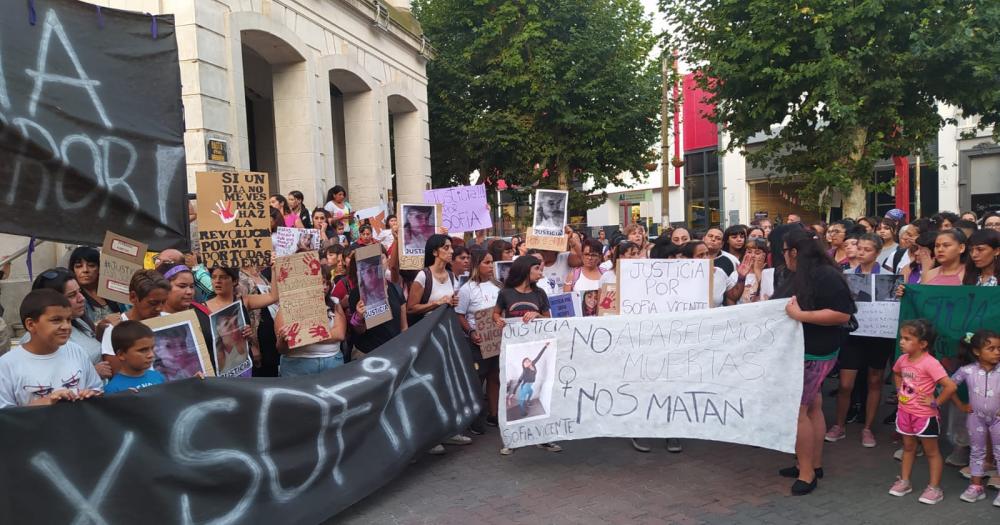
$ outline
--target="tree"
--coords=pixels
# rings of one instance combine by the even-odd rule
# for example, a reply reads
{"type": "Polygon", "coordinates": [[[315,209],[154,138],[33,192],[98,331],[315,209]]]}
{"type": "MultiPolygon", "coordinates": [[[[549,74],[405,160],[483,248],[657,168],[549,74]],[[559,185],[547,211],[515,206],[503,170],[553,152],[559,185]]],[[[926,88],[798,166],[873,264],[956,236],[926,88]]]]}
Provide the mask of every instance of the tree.
{"type": "Polygon", "coordinates": [[[699,84],[708,94],[717,111],[708,118],[723,126],[732,138],[729,149],[744,148],[753,135],[781,130],[760,150],[746,156],[757,167],[769,167],[807,182],[802,195],[821,210],[829,205],[829,189],[839,189],[845,196],[844,215],[859,216],[865,212],[865,189],[874,189],[873,170],[876,160],[920,151],[932,141],[945,121],[937,113],[938,102],[956,105],[965,115],[978,114],[983,128],[997,123],[1000,113],[1000,2],[993,0],[831,0],[798,3],[782,0],[659,0],[674,33],[668,39],[697,70],[699,84]]]}
{"type": "MultiPolygon", "coordinates": [[[[647,163],[656,159],[652,147],[658,139],[660,74],[657,58],[651,55],[657,40],[638,0],[416,0],[413,10],[438,54],[428,65],[432,172],[435,187],[463,183],[477,169],[483,182],[516,187],[566,188],[589,179],[594,188],[603,189],[610,183],[620,183],[623,171],[644,177],[647,163]]],[[[573,209],[594,207],[605,198],[589,199],[579,191],[570,195],[573,209]]]]}

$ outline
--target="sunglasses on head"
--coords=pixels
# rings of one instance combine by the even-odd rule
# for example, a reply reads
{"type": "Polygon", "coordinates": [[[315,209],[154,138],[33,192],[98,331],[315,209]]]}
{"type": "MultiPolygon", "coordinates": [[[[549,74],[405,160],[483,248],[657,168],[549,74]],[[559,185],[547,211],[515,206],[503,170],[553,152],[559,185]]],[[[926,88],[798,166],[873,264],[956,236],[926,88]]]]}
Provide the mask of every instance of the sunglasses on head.
{"type": "Polygon", "coordinates": [[[46,272],[41,273],[39,277],[46,280],[54,280],[63,277],[73,275],[68,269],[61,267],[57,267],[44,271],[46,272]]]}

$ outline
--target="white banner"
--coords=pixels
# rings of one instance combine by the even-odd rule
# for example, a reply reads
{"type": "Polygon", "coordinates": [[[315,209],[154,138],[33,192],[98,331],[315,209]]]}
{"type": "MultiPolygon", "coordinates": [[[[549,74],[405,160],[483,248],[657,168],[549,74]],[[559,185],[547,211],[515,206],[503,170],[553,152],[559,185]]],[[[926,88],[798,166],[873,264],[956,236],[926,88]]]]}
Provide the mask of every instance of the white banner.
{"type": "Polygon", "coordinates": [[[541,443],[597,437],[664,437],[706,439],[757,446],[793,453],[802,387],[804,346],[802,325],[785,314],[786,299],[737,306],[664,315],[555,319],[540,319],[527,324],[511,319],[505,327],[501,355],[501,404],[499,415],[504,445],[513,448],[541,443]]]}
{"type": "Polygon", "coordinates": [[[661,314],[681,311],[706,309],[710,307],[711,287],[713,272],[712,261],[705,259],[620,259],[618,263],[618,292],[620,296],[620,314],[625,315],[648,314],[661,314]]]}

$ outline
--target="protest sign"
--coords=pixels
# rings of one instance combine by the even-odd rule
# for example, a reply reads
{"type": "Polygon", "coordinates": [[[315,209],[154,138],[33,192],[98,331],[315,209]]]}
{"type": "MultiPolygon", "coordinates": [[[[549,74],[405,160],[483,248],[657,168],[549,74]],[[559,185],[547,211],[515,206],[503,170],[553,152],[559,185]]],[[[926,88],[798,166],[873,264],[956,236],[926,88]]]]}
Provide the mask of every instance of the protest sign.
{"type": "Polygon", "coordinates": [[[450,234],[467,232],[492,228],[491,210],[487,200],[485,185],[474,185],[428,190],[424,191],[424,201],[427,203],[442,204],[442,225],[447,228],[450,234]]]}
{"type": "Polygon", "coordinates": [[[493,319],[493,314],[494,308],[487,308],[473,312],[476,323],[476,330],[481,339],[480,345],[481,355],[484,360],[485,359],[499,355],[502,335],[502,330],[496,324],[493,319]]]}
{"type": "Polygon", "coordinates": [[[894,339],[897,335],[899,319],[900,303],[895,294],[896,287],[902,283],[902,276],[893,274],[845,274],[858,310],[855,316],[858,322],[858,328],[850,335],[886,338],[894,339]]]}
{"type": "Polygon", "coordinates": [[[0,232],[97,247],[109,230],[140,241],[157,251],[189,247],[184,129],[177,42],[172,15],[156,15],[155,36],[151,38],[149,14],[104,8],[95,15],[94,4],[72,0],[47,0],[43,2],[4,2],[0,25],[0,169],[0,192],[4,197],[4,211],[0,216],[0,232]]]}
{"type": "Polygon", "coordinates": [[[386,215],[385,208],[380,205],[374,207],[366,208],[358,211],[355,216],[358,221],[363,221],[367,219],[373,230],[373,235],[378,235],[385,227],[385,219],[386,215]]]}
{"type": "Polygon", "coordinates": [[[596,290],[590,290],[581,292],[580,303],[580,316],[598,316],[600,289],[596,290]]]}
{"type": "Polygon", "coordinates": [[[208,348],[203,337],[199,322],[194,310],[186,310],[178,313],[150,318],[142,322],[154,330],[154,346],[155,356],[153,368],[164,376],[168,382],[193,377],[199,372],[205,377],[216,376],[208,348]]]}
{"type": "Polygon", "coordinates": [[[146,245],[142,243],[116,234],[108,231],[105,236],[103,247],[101,252],[98,288],[97,292],[100,297],[125,304],[130,304],[129,291],[131,279],[135,272],[142,269],[146,255],[146,245]]]}
{"type": "Polygon", "coordinates": [[[184,380],[82,402],[0,410],[0,447],[4,452],[4,475],[0,477],[0,523],[83,523],[130,524],[139,523],[321,523],[378,489],[410,466],[411,459],[467,428],[482,408],[482,390],[471,365],[471,351],[453,310],[441,308],[427,315],[432,321],[418,324],[357,363],[300,378],[184,380]],[[68,429],[86,429],[66,439],[68,429]]]}
{"type": "Polygon", "coordinates": [[[319,230],[315,229],[294,228],[286,227],[278,227],[275,233],[271,235],[273,248],[273,252],[276,257],[284,256],[293,254],[299,251],[319,250],[321,246],[321,242],[319,230]]]}
{"type": "Polygon", "coordinates": [[[1000,325],[1000,287],[957,286],[907,285],[900,305],[899,322],[912,319],[925,319],[930,321],[936,329],[938,334],[934,347],[934,355],[939,358],[952,357],[956,355],[959,341],[968,333],[984,328],[996,330],[1000,325]]]}
{"type": "Polygon", "coordinates": [[[528,249],[536,249],[563,252],[567,250],[568,244],[568,237],[564,235],[556,237],[552,236],[540,236],[534,235],[530,227],[525,235],[525,242],[528,249]]]}
{"type": "Polygon", "coordinates": [[[620,307],[619,297],[617,291],[617,284],[606,284],[601,285],[599,291],[597,313],[598,316],[608,316],[619,315],[620,307]]]}
{"type": "Polygon", "coordinates": [[[581,292],[574,291],[550,296],[549,299],[551,317],[556,318],[574,317],[582,315],[580,307],[580,296],[581,292]]]}
{"type": "Polygon", "coordinates": [[[269,190],[267,174],[254,172],[197,172],[197,208],[200,251],[206,267],[218,266],[232,268],[269,266],[272,248],[270,225],[269,190]]]}
{"type": "Polygon", "coordinates": [[[302,252],[277,259],[274,282],[278,290],[280,301],[280,311],[285,325],[290,326],[287,342],[290,349],[325,340],[330,338],[328,310],[325,302],[323,280],[321,273],[321,263],[314,252],[302,252]]]}
{"type": "Polygon", "coordinates": [[[364,317],[366,328],[370,329],[393,319],[392,312],[389,305],[387,295],[387,283],[385,277],[385,268],[382,262],[382,246],[378,243],[357,248],[354,252],[356,263],[360,297],[364,304],[364,317]]]}
{"type": "Polygon", "coordinates": [[[707,259],[622,259],[618,261],[617,275],[620,310],[622,315],[663,313],[690,310],[708,309],[711,305],[711,284],[714,276],[712,261],[707,259]]]}
{"type": "Polygon", "coordinates": [[[424,269],[424,252],[426,244],[430,237],[436,233],[438,227],[441,223],[441,206],[424,204],[400,204],[400,212],[399,216],[401,223],[400,230],[399,253],[400,269],[415,270],[424,269]]]}
{"type": "Polygon", "coordinates": [[[568,200],[568,192],[559,190],[536,190],[534,204],[534,214],[532,226],[529,231],[535,237],[561,237],[565,234],[564,230],[567,222],[568,200]]]}
{"type": "Polygon", "coordinates": [[[247,325],[244,313],[242,301],[236,301],[209,315],[210,333],[212,338],[217,375],[221,377],[250,377],[252,373],[252,360],[250,356],[249,342],[243,335],[242,331],[247,325]]]}
{"type": "Polygon", "coordinates": [[[665,314],[558,319],[537,319],[528,324],[512,319],[504,330],[501,358],[501,436],[505,445],[512,448],[548,442],[599,437],[664,437],[704,439],[743,444],[793,452],[802,387],[804,341],[802,324],[785,315],[786,299],[730,307],[665,314]]]}
{"type": "Polygon", "coordinates": [[[502,284],[504,283],[514,261],[494,261],[494,275],[495,280],[502,284]]]}

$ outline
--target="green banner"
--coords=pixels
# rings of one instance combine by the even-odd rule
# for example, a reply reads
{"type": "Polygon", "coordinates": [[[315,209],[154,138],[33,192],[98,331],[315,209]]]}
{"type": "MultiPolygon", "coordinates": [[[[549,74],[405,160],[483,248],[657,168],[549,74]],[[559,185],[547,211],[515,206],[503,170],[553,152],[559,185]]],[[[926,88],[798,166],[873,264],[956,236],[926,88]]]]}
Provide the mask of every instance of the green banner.
{"type": "Polygon", "coordinates": [[[958,348],[958,342],[968,332],[974,332],[982,327],[997,330],[1000,326],[1000,287],[913,285],[907,285],[901,303],[899,321],[923,318],[930,321],[938,331],[938,337],[934,347],[934,355],[939,358],[956,356],[958,348]]]}

